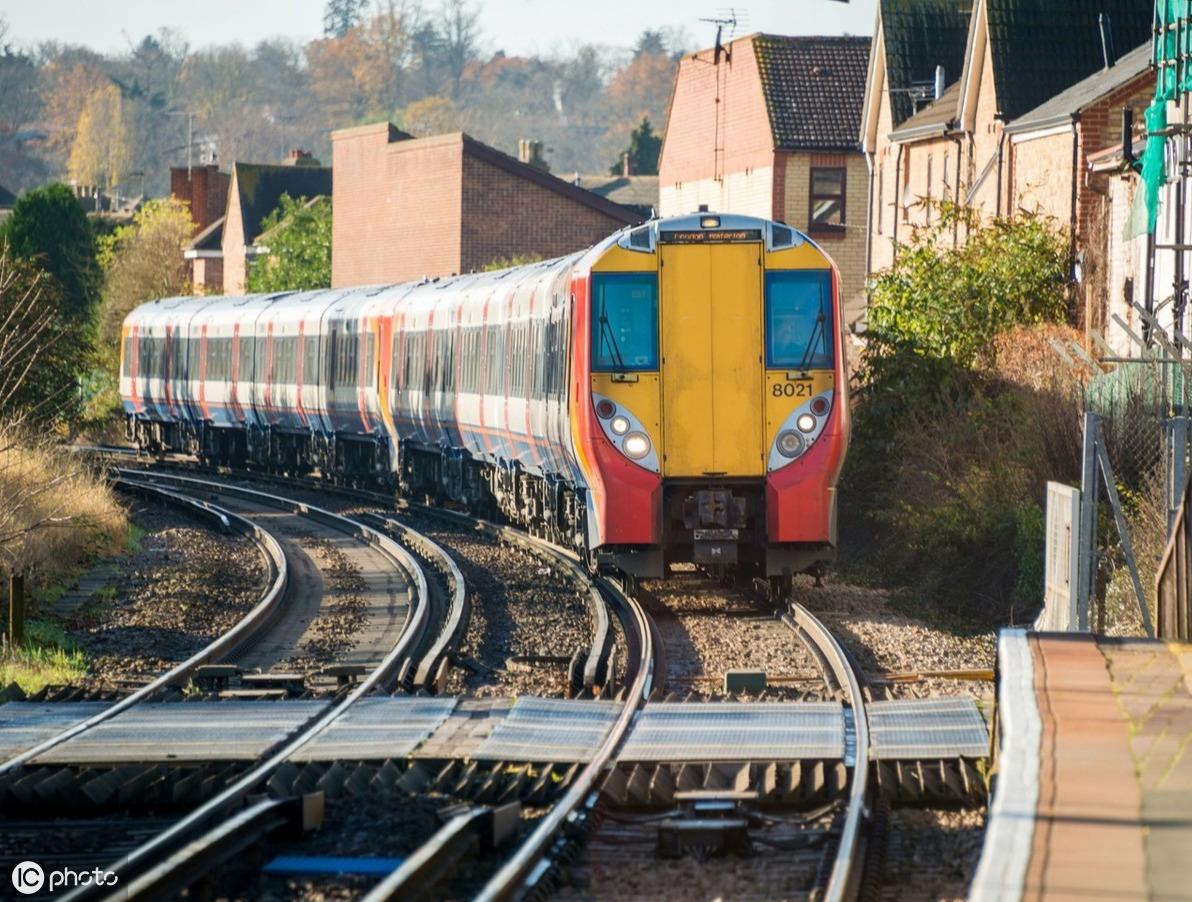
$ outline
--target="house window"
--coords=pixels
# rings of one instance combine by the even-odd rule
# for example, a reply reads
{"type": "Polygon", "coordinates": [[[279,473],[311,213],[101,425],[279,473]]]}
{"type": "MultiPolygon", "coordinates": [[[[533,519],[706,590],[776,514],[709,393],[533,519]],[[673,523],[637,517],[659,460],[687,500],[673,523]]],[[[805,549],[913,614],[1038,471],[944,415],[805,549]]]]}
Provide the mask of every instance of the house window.
{"type": "Polygon", "coordinates": [[[811,168],[810,175],[809,226],[812,230],[834,230],[843,228],[845,224],[844,212],[846,183],[846,170],[842,168],[811,168]]]}

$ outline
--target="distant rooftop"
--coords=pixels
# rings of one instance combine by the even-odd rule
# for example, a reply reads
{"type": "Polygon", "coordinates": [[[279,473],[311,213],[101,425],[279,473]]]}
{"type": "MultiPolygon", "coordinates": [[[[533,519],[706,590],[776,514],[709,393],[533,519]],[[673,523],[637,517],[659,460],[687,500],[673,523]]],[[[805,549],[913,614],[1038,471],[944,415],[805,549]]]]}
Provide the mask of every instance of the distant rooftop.
{"type": "Polygon", "coordinates": [[[857,148],[867,73],[870,39],[862,37],[816,36],[782,36],[759,34],[752,37],[775,146],[783,150],[843,150],[857,148]]]}
{"type": "Polygon", "coordinates": [[[647,219],[658,206],[659,198],[659,177],[655,175],[598,175],[577,173],[570,180],[572,184],[605,198],[610,201],[632,209],[647,219]]]}

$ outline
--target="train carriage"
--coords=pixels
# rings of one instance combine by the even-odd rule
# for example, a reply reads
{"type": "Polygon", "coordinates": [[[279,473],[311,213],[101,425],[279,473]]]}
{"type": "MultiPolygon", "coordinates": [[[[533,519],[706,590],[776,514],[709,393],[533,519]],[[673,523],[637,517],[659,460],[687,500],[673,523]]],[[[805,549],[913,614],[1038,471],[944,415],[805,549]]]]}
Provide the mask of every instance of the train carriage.
{"type": "Polygon", "coordinates": [[[154,302],[130,314],[126,335],[208,331],[191,349],[197,361],[196,406],[179,408],[163,375],[171,353],[133,357],[134,378],[120,382],[135,437],[161,449],[189,441],[219,460],[238,444],[204,438],[214,427],[249,433],[242,444],[251,462],[294,472],[317,468],[344,479],[385,478],[402,491],[471,505],[574,546],[592,562],[636,576],[661,576],[677,561],[744,569],[779,579],[828,566],[836,545],[835,486],[847,445],[849,425],[838,274],[827,255],[805,235],[783,224],[750,217],[702,212],[625,229],[580,254],[506,270],[396,285],[241,299],[154,302]],[[226,396],[229,415],[211,416],[203,406],[226,396]],[[247,401],[241,389],[246,359],[256,373],[247,401]],[[242,352],[248,335],[255,346],[247,359],[242,352]]]}

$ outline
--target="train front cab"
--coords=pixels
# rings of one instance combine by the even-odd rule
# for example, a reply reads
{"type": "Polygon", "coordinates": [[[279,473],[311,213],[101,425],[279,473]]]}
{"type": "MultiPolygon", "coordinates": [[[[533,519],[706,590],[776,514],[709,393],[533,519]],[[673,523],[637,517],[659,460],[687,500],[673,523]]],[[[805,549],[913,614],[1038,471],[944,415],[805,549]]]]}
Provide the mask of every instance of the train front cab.
{"type": "Polygon", "coordinates": [[[669,564],[683,562],[733,567],[774,577],[822,570],[833,560],[836,542],[835,487],[847,443],[848,419],[837,274],[828,257],[813,243],[787,226],[751,217],[703,214],[657,222],[630,233],[593,262],[587,310],[580,310],[577,325],[588,327],[586,354],[591,386],[590,411],[585,419],[602,508],[597,511],[598,560],[637,576],[663,576],[669,564]]]}

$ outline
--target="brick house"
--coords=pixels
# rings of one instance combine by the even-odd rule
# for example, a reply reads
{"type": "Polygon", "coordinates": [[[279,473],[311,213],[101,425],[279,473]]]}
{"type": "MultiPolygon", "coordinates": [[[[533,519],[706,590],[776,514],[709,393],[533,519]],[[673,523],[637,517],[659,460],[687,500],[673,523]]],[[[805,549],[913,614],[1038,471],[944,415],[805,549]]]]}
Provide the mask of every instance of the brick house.
{"type": "Polygon", "coordinates": [[[332,170],[322,166],[307,153],[294,150],[283,164],[275,165],[236,162],[232,167],[224,215],[198,233],[184,252],[185,258],[192,261],[196,290],[217,291],[230,295],[243,293],[251,259],[257,254],[256,239],[261,235],[263,219],[280,206],[282,194],[309,200],[332,194],[332,170]]]}
{"type": "Polygon", "coordinates": [[[694,211],[703,203],[713,210],[774,218],[806,231],[831,255],[841,269],[846,314],[851,322],[864,310],[866,169],[857,143],[870,40],[853,37],[786,37],[754,33],[721,47],[687,54],[679,64],[659,165],[659,213],[664,216],[694,211]]]}
{"type": "MultiPolygon", "coordinates": [[[[926,224],[931,210],[920,199],[947,197],[984,215],[1001,215],[1011,210],[1011,151],[1006,149],[1007,124],[1031,113],[1061,92],[1105,67],[1098,16],[1108,14],[1117,46],[1133,47],[1150,37],[1152,8],[1146,0],[973,0],[970,11],[963,0],[879,0],[875,41],[879,43],[867,88],[862,143],[874,170],[873,201],[870,234],[870,271],[878,270],[892,262],[897,241],[907,236],[907,225],[926,224]],[[927,104],[887,130],[884,117],[895,103],[893,93],[909,87],[898,74],[910,59],[910,89],[929,67],[942,66],[942,90],[933,89],[927,104]],[[953,69],[957,23],[965,21],[960,69],[953,69]]],[[[1020,173],[1033,171],[1024,147],[1018,163],[1020,173]]],[[[1076,171],[1068,154],[1067,173],[1076,171]]]]}
{"type": "Polygon", "coordinates": [[[1115,64],[1083,79],[1007,125],[1007,211],[1019,209],[1043,212],[1068,229],[1079,266],[1083,300],[1082,323],[1099,331],[1103,326],[1107,272],[1108,233],[1112,226],[1108,191],[1110,177],[1090,164],[1090,156],[1108,146],[1121,147],[1121,109],[1131,108],[1138,123],[1155,90],[1155,76],[1150,67],[1151,45],[1149,41],[1121,57],[1115,64]]]}
{"type": "Polygon", "coordinates": [[[470,271],[522,254],[552,257],[582,249],[624,226],[642,221],[634,211],[551,175],[539,166],[521,162],[460,132],[416,139],[386,122],[333,132],[334,210],[332,229],[332,286],[337,287],[409,280],[470,271]]]}
{"type": "MultiPolygon", "coordinates": [[[[1116,144],[1089,154],[1087,158],[1088,177],[1102,186],[1099,214],[1104,222],[1103,238],[1104,244],[1099,256],[1104,270],[1096,276],[1104,301],[1103,322],[1099,324],[1107,343],[1114,353],[1123,357],[1138,356],[1139,348],[1126,329],[1141,337],[1147,328],[1134,303],[1146,305],[1147,295],[1155,296],[1154,285],[1147,282],[1150,249],[1147,235],[1131,235],[1128,224],[1141,183],[1136,170],[1126,158],[1121,139],[1116,144]],[[1123,329],[1114,315],[1127,325],[1123,329]]],[[[1135,156],[1141,156],[1146,144],[1135,135],[1131,150],[1135,156]]],[[[1157,316],[1165,327],[1170,326],[1170,312],[1172,305],[1168,304],[1157,316]]],[[[1166,253],[1156,260],[1160,264],[1172,256],[1166,253]]],[[[1158,294],[1165,297],[1168,290],[1165,286],[1158,294]]]]}
{"type": "Polygon", "coordinates": [[[217,164],[203,164],[196,167],[172,167],[170,171],[170,196],[189,205],[193,225],[192,240],[183,253],[189,265],[192,284],[197,294],[222,291],[223,281],[222,254],[220,247],[223,218],[225,214],[231,175],[219,170],[217,164]]]}

